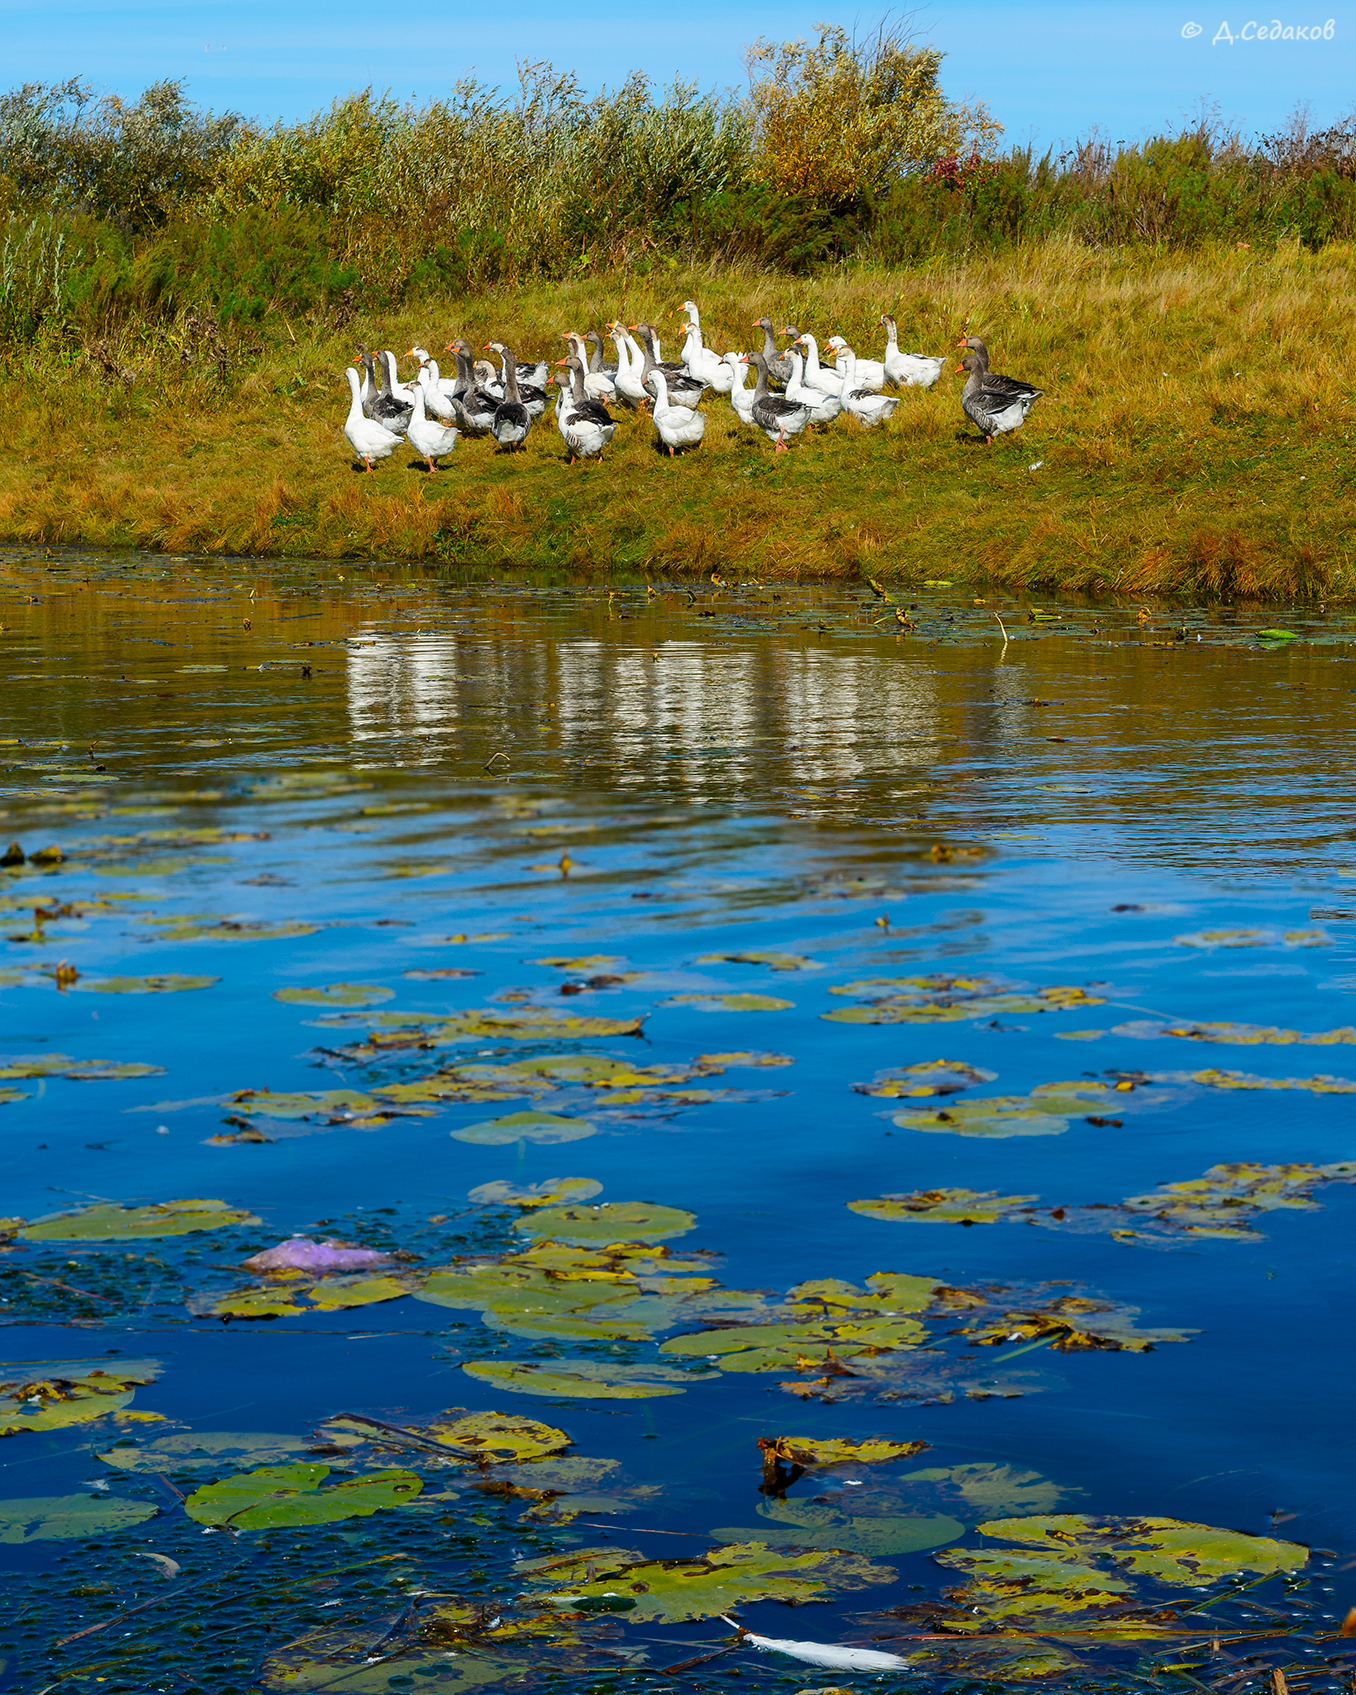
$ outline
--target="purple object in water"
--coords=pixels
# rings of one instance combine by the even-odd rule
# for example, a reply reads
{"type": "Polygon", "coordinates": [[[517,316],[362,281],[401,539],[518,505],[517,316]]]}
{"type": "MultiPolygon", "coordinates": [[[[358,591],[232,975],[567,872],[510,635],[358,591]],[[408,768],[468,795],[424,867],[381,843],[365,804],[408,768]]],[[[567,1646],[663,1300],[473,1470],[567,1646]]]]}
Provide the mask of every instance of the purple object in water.
{"type": "Polygon", "coordinates": [[[245,1261],[244,1265],[250,1269],[267,1271],[292,1269],[317,1272],[362,1270],[387,1265],[392,1256],[376,1250],[344,1246],[331,1240],[320,1244],[306,1237],[293,1237],[274,1247],[256,1254],[245,1261]]]}

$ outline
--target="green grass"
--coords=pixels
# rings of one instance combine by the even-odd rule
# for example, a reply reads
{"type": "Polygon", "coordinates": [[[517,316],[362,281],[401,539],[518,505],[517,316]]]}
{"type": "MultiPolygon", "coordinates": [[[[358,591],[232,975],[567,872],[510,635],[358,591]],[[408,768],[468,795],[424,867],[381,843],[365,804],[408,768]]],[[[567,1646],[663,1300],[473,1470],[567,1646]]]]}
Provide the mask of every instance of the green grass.
{"type": "Polygon", "coordinates": [[[1256,252],[1230,247],[1187,255],[1053,243],[904,274],[860,268],[814,280],[715,271],[546,283],[356,322],[325,336],[273,314],[259,331],[262,345],[225,374],[190,333],[150,334],[68,359],[36,349],[12,369],[0,433],[0,537],[19,542],[100,544],[559,570],[564,576],[717,574],[745,579],[845,577],[1193,597],[1348,598],[1352,580],[1351,393],[1345,366],[1356,314],[1352,245],[1256,252]],[[522,354],[561,354],[560,330],[646,316],[674,335],[682,299],[699,300],[710,346],[757,345],[749,323],[764,311],[880,357],[879,310],[895,313],[903,346],[943,352],[968,328],[988,338],[996,368],[1035,382],[1045,391],[1023,430],[986,448],[959,411],[960,380],[948,372],[933,391],[905,391],[891,426],[868,433],[841,422],[777,456],[763,434],[739,427],[725,400],[708,396],[705,445],[672,461],[656,452],[653,424],[625,413],[605,463],[570,467],[549,413],[518,455],[463,439],[439,475],[429,476],[404,449],[371,476],[356,473],[340,430],[348,402],[343,370],[358,341],[404,349],[417,340],[439,348],[457,331],[477,346],[498,333],[522,354]]]}

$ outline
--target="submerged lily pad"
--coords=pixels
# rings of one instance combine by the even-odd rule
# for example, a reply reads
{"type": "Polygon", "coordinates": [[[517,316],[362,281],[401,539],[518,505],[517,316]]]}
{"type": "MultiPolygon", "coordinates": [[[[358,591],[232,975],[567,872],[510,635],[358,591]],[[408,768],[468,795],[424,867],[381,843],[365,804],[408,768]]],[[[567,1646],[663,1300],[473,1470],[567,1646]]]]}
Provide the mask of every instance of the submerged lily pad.
{"type": "Polygon", "coordinates": [[[765,966],[774,971],[797,971],[822,969],[822,963],[807,956],[790,953],[770,951],[745,951],[730,953],[713,953],[699,956],[696,963],[742,963],[765,966]]]}
{"type": "Polygon", "coordinates": [[[171,974],[145,976],[116,976],[93,979],[82,976],[71,987],[81,992],[136,994],[182,992],[207,988],[219,982],[220,978],[214,976],[171,974]]]}
{"type": "Polygon", "coordinates": [[[280,1002],[310,1006],[336,1006],[359,1008],[377,1005],[394,998],[395,991],[384,986],[347,982],[309,987],[286,987],[272,992],[272,998],[280,1002]]]}
{"type": "Polygon", "coordinates": [[[174,941],[291,939],[313,934],[323,927],[319,924],[296,921],[269,922],[231,919],[209,915],[183,915],[174,917],[143,919],[139,922],[157,931],[156,940],[174,941]]]}
{"type": "Polygon", "coordinates": [[[0,1366],[0,1436],[29,1431],[49,1431],[96,1420],[131,1404],[136,1388],[154,1381],[161,1373],[160,1361],[152,1359],[40,1362],[0,1366]]]}
{"type": "Polygon", "coordinates": [[[159,1203],[131,1209],[102,1203],[75,1212],[53,1215],[26,1225],[17,1233],[26,1240],[47,1241],[118,1241],[174,1236],[232,1226],[257,1224],[260,1220],[246,1209],[234,1208],[219,1200],[194,1199],[159,1203]]]}
{"type": "Polygon", "coordinates": [[[1134,1020],[1117,1025],[1112,1033],[1119,1036],[1141,1039],[1174,1038],[1225,1045],[1356,1045],[1356,1026],[1340,1027],[1332,1030],[1309,1033],[1284,1028],[1253,1025],[1232,1021],[1192,1021],[1134,1020]]]}
{"type": "Polygon", "coordinates": [[[241,1530],[291,1528],[330,1523],[408,1504],[419,1495],[423,1485],[417,1474],[404,1470],[389,1470],[350,1477],[327,1488],[322,1487],[332,1468],[318,1463],[295,1462],[283,1465],[267,1466],[200,1487],[185,1501],[184,1512],[198,1523],[241,1530]]]}
{"type": "Polygon", "coordinates": [[[727,1011],[738,1012],[784,1010],[792,1008],[795,1003],[781,998],[754,994],[682,993],[667,997],[661,1004],[666,1005],[687,1005],[703,1011],[727,1011]]]}
{"type": "Polygon", "coordinates": [[[461,1695],[465,1691],[492,1685],[502,1688],[524,1671],[521,1663],[430,1645],[394,1652],[373,1652],[374,1630],[332,1626],[316,1630],[266,1655],[260,1680],[266,1689],[288,1691],[325,1691],[332,1695],[391,1695],[392,1690],[418,1688],[424,1681],[440,1695],[461,1695]]]}
{"type": "Polygon", "coordinates": [[[86,1539],[129,1528],[155,1516],[159,1510],[154,1503],[87,1495],[70,1495],[59,1497],[15,1498],[0,1500],[0,1545],[26,1544],[41,1541],[86,1539]]]}
{"type": "Polygon", "coordinates": [[[492,1146],[508,1145],[521,1140],[546,1145],[564,1143],[587,1138],[597,1133],[597,1127],[587,1120],[567,1117],[538,1111],[527,1110],[460,1128],[450,1133],[454,1140],[492,1146]]]}
{"type": "Polygon", "coordinates": [[[696,1227],[696,1216],[690,1212],[651,1203],[629,1202],[558,1206],[530,1213],[518,1221],[514,1229],[521,1234],[587,1244],[628,1241],[655,1242],[683,1234],[696,1227]]]}
{"type": "Polygon", "coordinates": [[[1105,998],[1091,995],[1076,985],[1059,985],[1033,990],[1009,989],[997,978],[935,975],[868,978],[830,987],[830,993],[865,1000],[866,1005],[820,1014],[829,1021],[875,1024],[947,1022],[1022,1013],[1062,1012],[1103,1004],[1105,998]]]}
{"type": "Polygon", "coordinates": [[[671,1386],[671,1379],[688,1380],[689,1374],[674,1369],[616,1366],[602,1366],[579,1360],[546,1365],[533,1361],[468,1362],[461,1367],[468,1375],[491,1386],[516,1393],[576,1399],[643,1399],[682,1394],[683,1388],[671,1386]]]}
{"type": "Polygon", "coordinates": [[[1325,931],[1314,929],[1294,930],[1281,932],[1270,928],[1208,930],[1175,936],[1176,944],[1202,949],[1250,947],[1272,945],[1283,945],[1289,947],[1308,947],[1329,945],[1332,939],[1325,931]]]}
{"type": "Polygon", "coordinates": [[[588,1200],[602,1191],[603,1185],[594,1179],[567,1178],[545,1179],[536,1184],[524,1185],[500,1180],[479,1185],[468,1192],[468,1199],[477,1204],[504,1204],[533,1209],[554,1206],[560,1203],[576,1203],[588,1200]]]}
{"type": "Polygon", "coordinates": [[[948,1096],[996,1079],[996,1073],[962,1062],[939,1059],[878,1072],[870,1084],[852,1084],[854,1092],[882,1098],[948,1096]]]}
{"type": "Polygon", "coordinates": [[[632,1623],[676,1623],[691,1619],[718,1617],[762,1599],[798,1604],[897,1580],[897,1572],[852,1553],[826,1550],[777,1551],[760,1541],[721,1546],[685,1559],[644,1560],[634,1551],[610,1548],[575,1549],[569,1556],[519,1562],[516,1569],[527,1584],[548,1587],[547,1602],[569,1611],[583,1602],[616,1598],[630,1602],[625,1614],[632,1623]]]}
{"type": "Polygon", "coordinates": [[[858,1515],[841,1511],[833,1506],[809,1500],[775,1500],[761,1503],[755,1510],[763,1522],[759,1527],[717,1528],[711,1534],[725,1541],[758,1537],[775,1544],[824,1549],[845,1549],[872,1556],[895,1555],[940,1547],[966,1530],[964,1524],[951,1517],[940,1515],[858,1515]]]}
{"type": "Polygon", "coordinates": [[[228,1472],[243,1464],[261,1464],[289,1460],[313,1445],[306,1440],[292,1435],[260,1433],[205,1432],[176,1434],[158,1438],[143,1445],[133,1443],[119,1444],[98,1454],[100,1461],[124,1471],[170,1474],[228,1472]]]}

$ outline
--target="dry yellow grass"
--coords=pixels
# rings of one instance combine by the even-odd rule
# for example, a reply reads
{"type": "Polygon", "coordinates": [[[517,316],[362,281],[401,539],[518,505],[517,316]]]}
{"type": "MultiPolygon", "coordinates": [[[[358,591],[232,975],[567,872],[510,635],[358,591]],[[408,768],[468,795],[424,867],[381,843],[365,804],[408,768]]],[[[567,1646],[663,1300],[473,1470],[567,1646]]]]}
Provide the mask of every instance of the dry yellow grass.
{"type": "Polygon", "coordinates": [[[872,574],[913,584],[931,578],[1049,588],[1210,596],[1346,596],[1351,582],[1350,392],[1343,367],[1353,336],[1353,248],[1171,255],[1052,245],[906,275],[858,269],[814,281],[715,272],[546,284],[356,323],[323,339],[270,319],[267,347],[221,385],[215,372],[158,360],[128,339],[118,359],[138,372],[134,386],[109,385],[90,362],[38,359],[13,372],[0,442],[0,536],[13,540],[353,558],[432,559],[458,565],[557,569],[564,574],[733,572],[766,578],[872,574]],[[880,357],[882,308],[897,316],[903,346],[946,352],[967,328],[989,339],[996,367],[1040,384],[1045,393],[1022,432],[985,449],[959,411],[959,381],[949,372],[932,391],[905,391],[891,426],[867,434],[841,422],[781,455],[711,396],[704,447],[672,461],[656,452],[653,425],[625,414],[606,462],[570,468],[549,414],[517,455],[465,439],[432,478],[402,449],[373,476],[355,474],[340,430],[348,399],[342,372],[358,341],[397,348],[503,335],[520,353],[558,354],[560,330],[646,316],[674,339],[684,297],[700,300],[709,345],[756,345],[750,322],[760,315],[849,338],[861,354],[880,357]]]}

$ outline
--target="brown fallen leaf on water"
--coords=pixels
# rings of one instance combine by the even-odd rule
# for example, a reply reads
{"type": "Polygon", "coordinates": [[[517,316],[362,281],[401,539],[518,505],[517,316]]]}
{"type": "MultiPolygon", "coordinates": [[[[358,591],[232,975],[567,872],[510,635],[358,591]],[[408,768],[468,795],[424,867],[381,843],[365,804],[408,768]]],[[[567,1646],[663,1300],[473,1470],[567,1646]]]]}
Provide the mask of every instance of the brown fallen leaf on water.
{"type": "Polygon", "coordinates": [[[1356,1607],[1352,1607],[1348,1612],[1339,1628],[1338,1635],[1345,1638],[1356,1637],[1356,1607]]]}
{"type": "Polygon", "coordinates": [[[138,1551],[134,1553],[133,1557],[141,1558],[152,1562],[159,1568],[160,1574],[165,1580],[173,1580],[178,1574],[181,1569],[180,1563],[166,1555],[158,1553],[138,1551]]]}

